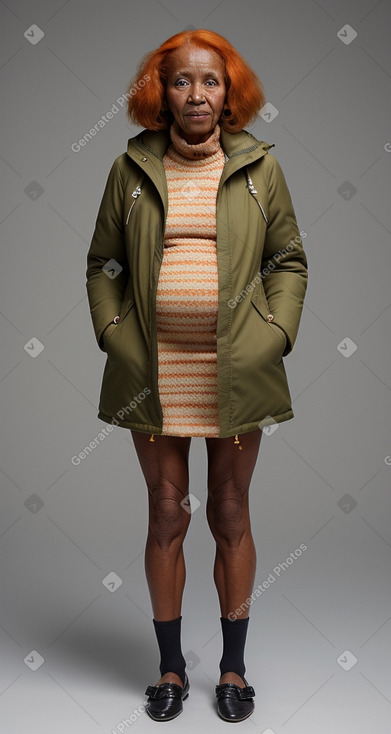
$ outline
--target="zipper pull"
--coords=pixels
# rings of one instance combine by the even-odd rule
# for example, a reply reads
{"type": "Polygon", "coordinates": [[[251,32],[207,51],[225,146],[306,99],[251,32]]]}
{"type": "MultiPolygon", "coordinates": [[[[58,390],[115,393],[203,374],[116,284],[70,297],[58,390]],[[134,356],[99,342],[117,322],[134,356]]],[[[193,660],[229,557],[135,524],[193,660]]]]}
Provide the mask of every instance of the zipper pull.
{"type": "Polygon", "coordinates": [[[262,205],[258,198],[254,195],[258,193],[246,168],[247,186],[249,190],[250,193],[252,194],[258,205],[261,210],[261,211],[267,226],[269,223],[269,221],[266,215],[262,205]]]}
{"type": "Polygon", "coordinates": [[[240,449],[238,450],[242,450],[243,448],[240,444],[239,437],[238,439],[238,434],[236,434],[235,437],[234,444],[239,444],[238,448],[240,449]]]}
{"type": "Polygon", "coordinates": [[[246,168],[248,187],[251,193],[254,194],[258,193],[247,170],[246,168]]]}
{"type": "Polygon", "coordinates": [[[153,439],[154,434],[152,433],[150,438],[149,441],[152,442],[150,441],[154,442],[154,437],[153,439]]]}
{"type": "Polygon", "coordinates": [[[138,196],[142,193],[141,191],[141,187],[139,184],[132,193],[131,196],[133,197],[134,201],[132,202],[128,212],[125,224],[126,225],[128,224],[129,218],[133,207],[138,196]]]}

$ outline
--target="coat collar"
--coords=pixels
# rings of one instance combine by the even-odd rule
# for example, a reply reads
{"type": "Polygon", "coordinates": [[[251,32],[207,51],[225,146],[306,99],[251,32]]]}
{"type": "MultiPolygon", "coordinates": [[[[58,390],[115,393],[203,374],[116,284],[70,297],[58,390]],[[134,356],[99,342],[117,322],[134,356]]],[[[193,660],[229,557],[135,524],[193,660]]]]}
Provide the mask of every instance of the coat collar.
{"type": "MultiPolygon", "coordinates": [[[[250,163],[264,155],[275,144],[269,144],[264,141],[259,141],[249,132],[244,129],[237,133],[230,133],[221,128],[220,140],[222,149],[230,159],[239,156],[246,156],[246,163],[250,163]]],[[[169,129],[158,131],[154,131],[145,129],[132,138],[128,138],[127,152],[130,158],[139,160],[139,155],[140,151],[151,153],[162,162],[165,153],[171,141],[169,129]]]]}
{"type": "MultiPolygon", "coordinates": [[[[160,131],[153,131],[144,129],[134,137],[128,140],[127,154],[153,182],[161,198],[166,218],[168,210],[168,196],[166,179],[163,161],[164,154],[171,141],[169,129],[160,131]]],[[[219,184],[219,191],[230,176],[240,169],[263,157],[274,144],[269,144],[263,141],[259,141],[250,133],[244,129],[237,133],[229,133],[221,129],[221,146],[226,156],[226,160],[219,184]]]]}

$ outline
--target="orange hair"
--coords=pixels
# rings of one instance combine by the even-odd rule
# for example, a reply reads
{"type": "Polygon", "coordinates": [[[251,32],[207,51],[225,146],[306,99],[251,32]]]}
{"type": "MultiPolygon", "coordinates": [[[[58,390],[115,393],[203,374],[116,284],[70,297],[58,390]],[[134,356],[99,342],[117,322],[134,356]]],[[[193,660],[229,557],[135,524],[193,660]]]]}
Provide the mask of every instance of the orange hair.
{"type": "Polygon", "coordinates": [[[131,122],[151,130],[160,130],[169,128],[174,118],[170,110],[163,107],[166,81],[165,60],[168,53],[180,47],[187,41],[198,47],[217,52],[222,60],[225,70],[226,96],[225,101],[227,108],[232,112],[228,116],[222,115],[219,121],[220,127],[232,133],[242,130],[246,124],[255,120],[257,113],[266,101],[262,84],[253,70],[227,39],[216,32],[206,29],[180,31],[168,39],[158,48],[146,54],[138,65],[137,71],[127,87],[127,116],[131,122]]]}

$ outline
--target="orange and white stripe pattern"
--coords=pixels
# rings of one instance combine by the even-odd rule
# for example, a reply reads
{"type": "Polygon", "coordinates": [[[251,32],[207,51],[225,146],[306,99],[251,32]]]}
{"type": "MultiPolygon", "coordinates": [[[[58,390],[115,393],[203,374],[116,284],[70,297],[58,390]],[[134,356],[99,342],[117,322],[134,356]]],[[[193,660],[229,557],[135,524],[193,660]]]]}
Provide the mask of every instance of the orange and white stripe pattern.
{"type": "Polygon", "coordinates": [[[219,436],[217,400],[217,346],[216,333],[218,302],[218,276],[216,242],[216,195],[225,159],[224,153],[219,145],[217,151],[200,160],[186,158],[171,144],[163,158],[168,188],[168,205],[163,258],[159,274],[156,303],[158,354],[158,388],[163,414],[162,434],[181,436],[219,436]]]}

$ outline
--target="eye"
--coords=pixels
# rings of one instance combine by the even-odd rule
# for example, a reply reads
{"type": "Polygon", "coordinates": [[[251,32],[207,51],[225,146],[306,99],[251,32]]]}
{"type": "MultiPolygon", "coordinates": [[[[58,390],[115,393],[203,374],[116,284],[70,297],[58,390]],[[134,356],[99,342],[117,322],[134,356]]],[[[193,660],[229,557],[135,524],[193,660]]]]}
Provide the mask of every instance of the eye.
{"type": "MultiPolygon", "coordinates": [[[[175,85],[178,86],[183,86],[183,85],[188,83],[187,80],[183,79],[180,79],[176,81],[175,85]]],[[[209,84],[211,81],[213,85],[217,85],[218,83],[217,81],[213,79],[210,79],[205,83],[209,84]]]]}

